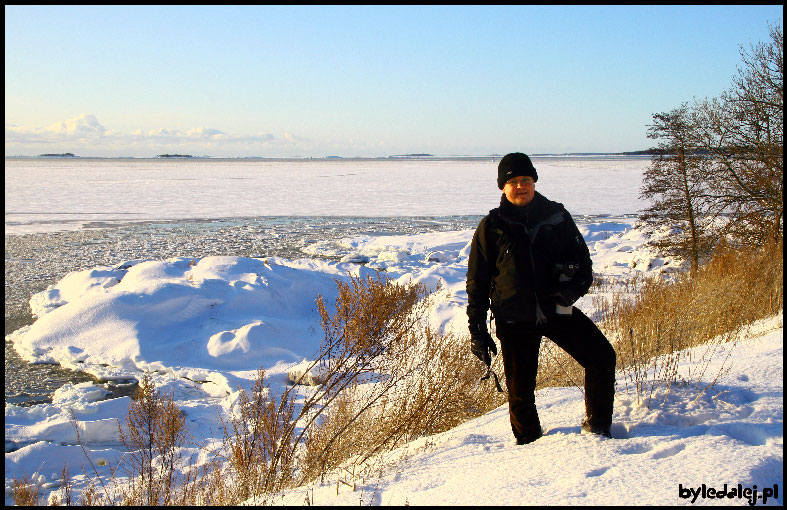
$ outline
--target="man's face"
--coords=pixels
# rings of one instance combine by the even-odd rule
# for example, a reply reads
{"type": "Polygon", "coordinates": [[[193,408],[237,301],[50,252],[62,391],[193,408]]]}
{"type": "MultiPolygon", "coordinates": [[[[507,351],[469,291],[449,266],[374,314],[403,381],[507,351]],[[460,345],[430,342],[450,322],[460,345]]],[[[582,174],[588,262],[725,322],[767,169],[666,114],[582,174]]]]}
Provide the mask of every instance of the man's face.
{"type": "Polygon", "coordinates": [[[507,181],[503,189],[505,195],[509,202],[517,206],[524,206],[531,202],[534,197],[535,191],[535,183],[531,176],[518,176],[507,181]]]}

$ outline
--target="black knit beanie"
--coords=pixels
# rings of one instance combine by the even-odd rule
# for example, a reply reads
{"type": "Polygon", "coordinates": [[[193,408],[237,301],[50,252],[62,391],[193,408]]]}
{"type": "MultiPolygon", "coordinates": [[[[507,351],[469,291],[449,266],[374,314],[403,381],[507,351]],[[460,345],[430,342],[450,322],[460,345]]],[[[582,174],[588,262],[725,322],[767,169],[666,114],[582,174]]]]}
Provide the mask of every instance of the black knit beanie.
{"type": "Polygon", "coordinates": [[[506,181],[514,177],[523,176],[528,176],[532,177],[534,181],[538,181],[538,176],[537,172],[528,156],[522,153],[509,153],[500,160],[498,167],[498,177],[497,181],[499,189],[503,189],[505,185],[506,181]]]}

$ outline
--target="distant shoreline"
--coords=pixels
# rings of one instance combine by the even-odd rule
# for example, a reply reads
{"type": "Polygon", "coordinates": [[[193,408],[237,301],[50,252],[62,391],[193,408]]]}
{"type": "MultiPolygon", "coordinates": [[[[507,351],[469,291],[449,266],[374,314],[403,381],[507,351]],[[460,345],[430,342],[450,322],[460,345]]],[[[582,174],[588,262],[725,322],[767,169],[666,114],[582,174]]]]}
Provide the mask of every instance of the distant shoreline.
{"type": "MultiPolygon", "coordinates": [[[[400,155],[373,157],[345,157],[335,156],[313,157],[266,157],[260,156],[238,157],[223,157],[174,155],[143,157],[121,156],[79,156],[68,153],[63,155],[50,154],[34,156],[17,155],[4,157],[9,160],[23,159],[28,160],[36,159],[101,160],[147,160],[220,161],[259,161],[274,162],[291,161],[295,162],[314,161],[423,161],[499,161],[503,155],[468,156],[400,155]]],[[[652,156],[652,151],[638,151],[634,152],[600,153],[555,153],[529,154],[534,158],[648,158],[652,156]]]]}

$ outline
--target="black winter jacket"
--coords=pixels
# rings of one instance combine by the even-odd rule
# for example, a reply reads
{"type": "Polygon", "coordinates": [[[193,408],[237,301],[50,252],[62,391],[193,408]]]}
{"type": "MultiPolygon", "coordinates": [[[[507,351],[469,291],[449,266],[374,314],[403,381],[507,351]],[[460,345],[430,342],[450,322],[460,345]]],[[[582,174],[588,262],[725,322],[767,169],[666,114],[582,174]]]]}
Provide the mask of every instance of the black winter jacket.
{"type": "Polygon", "coordinates": [[[556,298],[553,294],[562,287],[575,300],[587,293],[592,281],[592,264],[587,246],[571,216],[560,203],[549,200],[536,191],[533,201],[523,207],[514,206],[502,195],[500,207],[494,209],[481,221],[474,234],[469,256],[466,289],[468,296],[467,312],[470,325],[485,323],[490,305],[495,319],[516,322],[540,323],[555,317],[556,298]],[[569,282],[560,282],[560,265],[578,264],[578,269],[569,282]]]}

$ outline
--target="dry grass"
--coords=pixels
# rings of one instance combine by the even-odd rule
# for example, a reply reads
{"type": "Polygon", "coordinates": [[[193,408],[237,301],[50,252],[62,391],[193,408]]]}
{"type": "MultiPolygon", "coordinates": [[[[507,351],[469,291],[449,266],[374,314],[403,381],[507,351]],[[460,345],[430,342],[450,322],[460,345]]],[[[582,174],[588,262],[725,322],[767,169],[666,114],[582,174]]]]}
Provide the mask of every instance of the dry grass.
{"type": "Polygon", "coordinates": [[[324,338],[312,366],[320,365],[326,372],[315,387],[291,386],[278,396],[265,384],[265,371],[259,370],[251,394],[241,388],[234,413],[224,425],[223,467],[207,470],[208,482],[201,478],[194,482],[210,488],[192,491],[201,495],[194,500],[206,504],[238,504],[251,498],[258,503],[268,502],[273,493],[320,478],[339,467],[353,471],[373,455],[390,450],[415,438],[443,431],[502,404],[504,397],[479,380],[485,371],[467,349],[469,340],[434,331],[427,323],[433,296],[421,283],[397,284],[379,274],[337,282],[339,295],[331,308],[319,296],[318,305],[324,338]]]}
{"type": "Polygon", "coordinates": [[[230,418],[230,426],[224,425],[224,441],[228,456],[231,475],[234,482],[231,499],[236,504],[249,498],[287,486],[292,483],[294,444],[294,403],[292,398],[285,396],[277,399],[273,397],[264,380],[264,370],[259,369],[251,394],[242,389],[237,404],[237,413],[230,418]]]}
{"type": "Polygon", "coordinates": [[[708,346],[703,358],[707,361],[720,345],[736,338],[743,328],[754,321],[776,314],[783,309],[783,267],[782,244],[749,251],[738,251],[727,248],[719,249],[710,260],[694,273],[679,274],[668,280],[658,276],[643,280],[633,298],[627,298],[625,293],[617,292],[602,305],[603,320],[600,325],[612,342],[618,355],[618,367],[625,373],[627,385],[631,384],[639,399],[646,399],[649,406],[656,390],[660,387],[668,388],[680,379],[685,383],[698,382],[705,372],[701,370],[687,376],[678,377],[677,366],[683,350],[704,344],[708,346]]]}
{"type": "Polygon", "coordinates": [[[39,506],[41,503],[41,490],[39,486],[28,480],[27,475],[20,480],[15,478],[13,481],[12,492],[14,503],[19,506],[39,506]]]}
{"type": "Polygon", "coordinates": [[[169,393],[165,395],[157,391],[149,375],[145,373],[129,406],[125,429],[119,425],[119,436],[122,443],[128,450],[125,459],[124,467],[131,476],[132,483],[124,490],[124,503],[139,505],[175,504],[180,498],[175,488],[182,486],[182,480],[177,479],[183,464],[180,452],[186,441],[185,419],[169,393]]]}
{"type": "Polygon", "coordinates": [[[327,350],[338,354],[330,366],[346,366],[345,358],[353,359],[350,380],[333,370],[328,380],[345,380],[339,391],[325,393],[336,401],[306,433],[306,451],[301,482],[316,478],[352,459],[352,465],[359,465],[378,452],[391,449],[415,438],[447,430],[467,419],[483,413],[505,402],[489,386],[479,383],[484,370],[466,348],[470,340],[434,331],[428,324],[427,319],[433,296],[420,284],[396,284],[377,274],[377,277],[355,278],[348,284],[339,283],[340,292],[332,315],[322,302],[319,307],[323,320],[327,350]],[[359,359],[364,369],[355,369],[359,359]]]}
{"type": "MultiPolygon", "coordinates": [[[[625,374],[626,390],[633,390],[640,400],[650,406],[658,389],[668,389],[677,382],[684,384],[696,383],[704,376],[711,357],[723,344],[735,339],[743,328],[757,320],[771,316],[783,309],[783,252],[781,244],[743,251],[722,247],[694,273],[673,273],[648,277],[637,274],[623,281],[598,278],[590,293],[611,294],[611,298],[595,297],[593,302],[600,315],[599,326],[614,345],[617,355],[617,368],[625,374]],[[678,366],[683,357],[691,355],[684,349],[705,345],[704,352],[694,354],[696,367],[693,372],[682,375],[678,374],[678,366]]],[[[555,386],[584,387],[584,371],[578,363],[548,339],[543,340],[536,388],[555,386]]],[[[709,387],[698,385],[700,392],[709,387]]]]}

